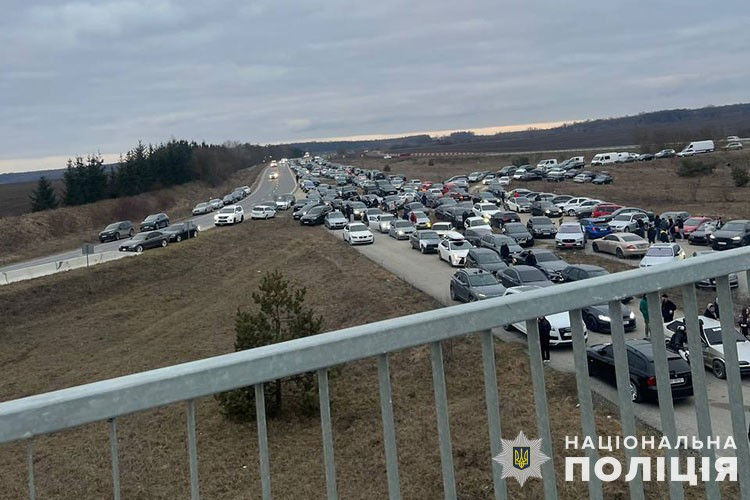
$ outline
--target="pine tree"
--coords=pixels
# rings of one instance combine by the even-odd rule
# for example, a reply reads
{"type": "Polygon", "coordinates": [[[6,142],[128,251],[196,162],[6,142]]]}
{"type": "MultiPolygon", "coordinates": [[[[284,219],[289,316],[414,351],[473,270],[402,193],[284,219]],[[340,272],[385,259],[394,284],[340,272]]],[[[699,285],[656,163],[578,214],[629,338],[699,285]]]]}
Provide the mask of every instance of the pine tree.
{"type": "Polygon", "coordinates": [[[37,187],[30,197],[31,201],[32,211],[36,212],[56,208],[58,207],[58,202],[56,194],[51,184],[45,176],[40,176],[37,187]]]}

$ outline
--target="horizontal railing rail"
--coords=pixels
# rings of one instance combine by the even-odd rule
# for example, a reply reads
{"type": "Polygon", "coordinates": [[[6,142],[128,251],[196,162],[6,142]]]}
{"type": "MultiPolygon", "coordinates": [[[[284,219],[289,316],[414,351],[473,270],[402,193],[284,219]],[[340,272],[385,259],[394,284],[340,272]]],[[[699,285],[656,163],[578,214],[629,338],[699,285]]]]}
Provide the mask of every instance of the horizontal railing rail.
{"type": "MultiPolygon", "coordinates": [[[[492,328],[527,320],[539,435],[550,440],[536,318],[565,311],[570,313],[573,327],[574,349],[579,386],[585,434],[592,433],[593,419],[586,366],[579,366],[585,356],[579,309],[594,304],[609,303],[616,360],[627,367],[622,319],[619,309],[621,299],[646,293],[652,308],[658,307],[658,291],[679,286],[695,295],[693,283],[706,278],[719,278],[717,291],[721,310],[732,310],[726,275],[750,269],[750,248],[743,248],[645,269],[638,269],[509,296],[429,311],[254,349],[219,356],[0,403],[0,443],[7,443],[99,421],[110,420],[125,415],[178,402],[188,401],[189,446],[193,497],[197,499],[197,467],[194,454],[194,399],[241,387],[254,386],[259,395],[265,382],[305,372],[318,372],[323,423],[329,498],[335,497],[333,456],[328,405],[327,368],[366,358],[378,357],[390,498],[398,498],[398,476],[394,469],[395,452],[387,354],[417,346],[430,344],[446,498],[455,496],[442,357],[440,341],[479,331],[483,336],[483,355],[492,454],[499,448],[499,416],[496,412],[497,391],[495,386],[493,398],[494,353],[489,352],[492,328]]],[[[731,357],[728,353],[728,382],[731,399],[739,397],[739,410],[731,408],[735,435],[744,421],[738,366],[731,366],[731,357]]],[[[620,401],[623,405],[623,432],[632,430],[632,408],[626,391],[628,376],[621,368],[617,375],[620,401]]],[[[655,348],[659,397],[671,389],[662,382],[666,367],[666,354],[655,348]]],[[[554,473],[551,460],[545,467],[545,496],[555,498],[554,473]]],[[[504,498],[504,486],[496,466],[492,469],[497,498],[504,498]]],[[[259,441],[265,440],[265,408],[259,408],[258,413],[259,441]]],[[[642,498],[642,484],[634,480],[630,485],[632,498],[642,498]]],[[[663,330],[660,324],[654,333],[654,343],[663,342],[663,330]]],[[[711,429],[705,425],[706,417],[698,407],[701,432],[711,429]]],[[[698,379],[695,392],[705,394],[705,379],[698,379]]],[[[592,498],[600,498],[600,485],[592,481],[592,498]]],[[[270,484],[264,481],[264,497],[270,497],[270,484]]],[[[261,460],[267,470],[267,456],[261,447],[261,460]]],[[[697,317],[696,305],[685,311],[697,317]]],[[[116,463],[116,448],[113,444],[113,470],[116,463]]],[[[696,395],[696,403],[704,404],[705,398],[696,395]]],[[[731,316],[721,324],[733,326],[731,316]]],[[[673,434],[673,426],[666,425],[666,432],[673,434]]],[[[750,460],[745,457],[739,461],[746,466],[750,460]]],[[[682,498],[675,488],[672,498],[682,498]]],[[[750,484],[743,485],[750,495],[750,484]]],[[[663,409],[662,420],[669,419],[663,409]]]]}

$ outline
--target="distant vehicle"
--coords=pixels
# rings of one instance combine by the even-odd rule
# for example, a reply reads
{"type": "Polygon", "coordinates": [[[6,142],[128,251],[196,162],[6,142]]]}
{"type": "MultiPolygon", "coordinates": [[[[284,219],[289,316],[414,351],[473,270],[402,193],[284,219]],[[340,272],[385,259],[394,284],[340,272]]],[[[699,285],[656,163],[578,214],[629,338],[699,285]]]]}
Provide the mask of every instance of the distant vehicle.
{"type": "Polygon", "coordinates": [[[494,274],[508,267],[506,263],[503,262],[498,253],[491,249],[487,248],[471,248],[468,253],[465,260],[465,267],[470,268],[476,268],[485,270],[494,274]]]}
{"type": "Polygon", "coordinates": [[[432,226],[432,230],[436,232],[441,238],[445,236],[446,233],[454,231],[452,226],[450,222],[435,222],[432,226]]]}
{"type": "Polygon", "coordinates": [[[120,245],[118,250],[122,252],[133,252],[140,253],[146,249],[160,247],[166,247],[168,244],[168,237],[160,231],[150,231],[136,234],[134,237],[120,245]]]}
{"type": "Polygon", "coordinates": [[[507,235],[491,234],[486,234],[480,240],[480,248],[487,248],[493,250],[499,255],[500,255],[502,244],[504,243],[508,245],[511,256],[521,253],[523,249],[514,239],[507,235]]]}
{"type": "Polygon", "coordinates": [[[530,212],[532,216],[562,217],[562,210],[556,205],[550,201],[533,201],[531,207],[530,212]]]}
{"type": "Polygon", "coordinates": [[[501,212],[498,206],[492,203],[476,203],[473,207],[472,211],[476,217],[480,217],[485,219],[485,220],[489,221],[493,214],[501,212]]]}
{"type": "Polygon", "coordinates": [[[268,176],[270,180],[274,180],[279,178],[279,174],[278,171],[271,171],[268,176]]]}
{"type": "Polygon", "coordinates": [[[506,223],[503,227],[504,234],[512,238],[522,247],[533,246],[534,244],[534,238],[533,236],[522,223],[512,222],[514,223],[506,223]]]}
{"type": "MultiPolygon", "coordinates": [[[[570,322],[570,316],[566,311],[545,316],[549,322],[551,327],[550,336],[550,346],[572,345],[572,330],[570,322]]],[[[507,296],[540,289],[540,286],[530,285],[508,288],[504,295],[507,296]]],[[[506,330],[515,329],[523,333],[528,335],[525,320],[505,327],[506,330]]],[[[584,334],[584,340],[587,340],[588,334],[584,324],[580,324],[584,334]]]]}
{"type": "Polygon", "coordinates": [[[601,172],[593,178],[591,182],[598,185],[611,184],[613,183],[613,179],[612,176],[605,172],[601,172]]]}
{"type": "Polygon", "coordinates": [[[543,272],[535,267],[524,265],[516,265],[507,268],[498,273],[498,277],[503,285],[507,288],[522,286],[533,285],[541,287],[553,286],[553,282],[549,280],[543,272]]]}
{"type": "Polygon", "coordinates": [[[654,160],[655,156],[652,154],[642,154],[638,156],[638,161],[650,161],[654,160]]]}
{"type": "Polygon", "coordinates": [[[441,240],[440,236],[435,231],[427,230],[419,230],[412,233],[409,237],[410,243],[412,248],[418,250],[423,254],[428,253],[433,253],[437,252],[438,246],[441,240]]]}
{"type": "Polygon", "coordinates": [[[141,223],[139,228],[140,232],[151,231],[157,230],[165,227],[169,226],[170,222],[168,216],[163,213],[148,215],[141,223]]]}
{"type": "Polygon", "coordinates": [[[530,265],[529,258],[532,252],[536,263],[533,267],[537,267],[546,275],[549,280],[557,283],[564,281],[562,274],[563,271],[570,266],[567,262],[561,259],[550,250],[542,249],[538,249],[534,251],[530,250],[525,250],[519,254],[514,256],[514,264],[530,265]]]}
{"type": "Polygon", "coordinates": [[[191,221],[172,225],[162,231],[163,234],[167,236],[169,242],[180,242],[184,239],[194,238],[198,236],[199,231],[197,226],[191,221]]]}
{"type": "Polygon", "coordinates": [[[611,203],[599,203],[592,208],[591,217],[596,218],[604,217],[610,215],[614,212],[623,206],[611,203]]]}
{"type": "Polygon", "coordinates": [[[532,202],[528,199],[522,196],[516,197],[510,197],[507,201],[508,208],[518,213],[525,212],[530,212],[532,202]]]}
{"type": "Polygon", "coordinates": [[[358,222],[347,224],[344,228],[342,237],[344,241],[348,242],[350,245],[363,244],[370,244],[374,243],[374,237],[370,230],[363,223],[358,222]]]}
{"type": "Polygon", "coordinates": [[[649,249],[648,241],[635,234],[623,232],[616,232],[603,237],[592,243],[592,250],[595,252],[601,252],[613,254],[620,258],[646,255],[649,249]]]}
{"type": "Polygon", "coordinates": [[[547,182],[561,182],[565,180],[565,175],[566,171],[562,169],[554,169],[547,172],[546,178],[547,182]]]}
{"type": "Polygon", "coordinates": [[[209,213],[213,211],[213,207],[208,203],[206,202],[202,202],[197,204],[196,205],[192,210],[192,215],[198,215],[205,214],[209,213]]]}
{"type": "Polygon", "coordinates": [[[415,227],[409,222],[404,220],[395,220],[390,223],[389,236],[394,238],[398,240],[403,239],[408,239],[411,233],[416,231],[415,227]]]}
{"type": "Polygon", "coordinates": [[[686,254],[682,248],[676,243],[656,243],[650,247],[640,262],[639,267],[644,268],[668,263],[685,259],[686,254]]]}
{"type": "Polygon", "coordinates": [[[496,178],[496,174],[492,173],[486,173],[488,174],[484,175],[481,181],[483,185],[488,185],[492,183],[496,178]]]}
{"type": "Polygon", "coordinates": [[[603,153],[597,154],[592,158],[591,165],[596,166],[616,163],[618,156],[618,152],[610,152],[608,153],[603,153]]]}
{"type": "Polygon", "coordinates": [[[714,250],[722,250],[750,245],[750,220],[734,220],[726,223],[719,229],[714,231],[709,238],[711,245],[714,250]]]}
{"type": "Polygon", "coordinates": [[[740,141],[736,141],[734,142],[730,142],[724,146],[725,151],[726,150],[741,150],[743,149],[743,145],[740,141]]]}
{"type": "Polygon", "coordinates": [[[576,247],[581,248],[585,248],[587,238],[580,223],[572,222],[567,222],[560,225],[557,233],[555,237],[555,243],[557,248],[572,248],[576,247]]]}
{"type": "Polygon", "coordinates": [[[333,211],[328,213],[325,217],[324,224],[327,228],[332,230],[337,229],[342,229],[347,225],[348,221],[340,211],[333,211]]]}
{"type": "MultiPolygon", "coordinates": [[[[532,216],[527,222],[526,227],[534,238],[553,237],[557,234],[557,228],[550,218],[546,216],[532,216]]],[[[540,204],[544,202],[536,202],[540,204]]]]}
{"type": "Polygon", "coordinates": [[[113,241],[119,240],[123,237],[133,237],[135,230],[131,221],[120,221],[108,225],[98,235],[100,242],[113,241]]]}
{"type": "Polygon", "coordinates": [[[244,221],[244,210],[242,206],[238,205],[229,205],[222,208],[214,217],[214,223],[216,226],[230,224],[240,223],[244,221]]]}
{"type": "Polygon", "coordinates": [[[499,179],[498,183],[502,186],[508,186],[510,183],[510,177],[507,175],[502,175],[504,176],[500,176],[499,179]]]}
{"type": "Polygon", "coordinates": [[[580,221],[583,228],[588,239],[594,239],[601,238],[611,233],[612,231],[611,227],[604,218],[582,218],[580,221]]]}
{"type": "Polygon", "coordinates": [[[712,221],[712,217],[702,216],[692,216],[684,220],[683,234],[688,235],[699,228],[701,224],[712,221]]]}
{"type": "Polygon", "coordinates": [[[249,186],[245,185],[246,186],[242,186],[238,189],[240,189],[244,192],[245,196],[249,196],[252,192],[251,188],[249,186]]]}
{"type": "MultiPolygon", "coordinates": [[[[252,208],[251,213],[251,219],[267,219],[274,218],[276,214],[276,205],[257,205],[252,208]]],[[[308,211],[305,215],[310,212],[308,211]]],[[[301,219],[304,215],[300,219],[301,222],[301,219]]],[[[242,220],[239,221],[242,222],[242,220]]]]}
{"type": "Polygon", "coordinates": [[[409,216],[410,220],[414,225],[417,230],[428,229],[430,228],[432,224],[430,218],[422,211],[416,210],[410,212],[409,216]]]}
{"type": "Polygon", "coordinates": [[[294,195],[290,194],[284,195],[279,195],[275,197],[275,201],[277,210],[288,210],[292,205],[295,200],[294,195]]]}
{"type": "Polygon", "coordinates": [[[463,266],[469,251],[472,247],[470,243],[464,239],[451,238],[447,237],[438,244],[438,256],[440,260],[444,260],[454,267],[463,266]]]}
{"type": "MultiPolygon", "coordinates": [[[[384,233],[388,233],[391,225],[393,221],[397,220],[395,216],[391,214],[384,213],[378,216],[378,221],[375,226],[381,234],[384,233]]],[[[449,227],[450,227],[450,224],[446,223],[449,227]]]]}
{"type": "Polygon", "coordinates": [[[735,135],[731,135],[726,138],[725,141],[730,142],[739,142],[740,140],[740,138],[739,137],[735,135]]]}
{"type": "Polygon", "coordinates": [[[686,147],[677,154],[677,156],[682,157],[692,156],[696,154],[704,153],[713,152],[715,148],[714,141],[710,140],[703,140],[689,143],[686,147]]]}
{"type": "Polygon", "coordinates": [[[639,219],[644,221],[644,225],[648,221],[648,217],[646,214],[638,212],[632,212],[628,213],[622,213],[614,216],[609,220],[608,224],[611,228],[613,232],[634,232],[637,227],[639,219]]]}
{"type": "MultiPolygon", "coordinates": [[[[657,399],[657,391],[653,347],[650,341],[646,339],[640,340],[626,339],[628,366],[630,377],[630,393],[632,401],[638,403],[648,399],[657,399]]],[[[667,350],[667,360],[672,398],[677,399],[687,398],[693,395],[692,377],[689,365],[676,353],[667,350]]],[[[587,356],[589,371],[591,375],[599,376],[611,382],[615,382],[615,366],[614,351],[611,343],[597,344],[587,348],[587,356]]]]}
{"type": "Polygon", "coordinates": [[[208,202],[212,209],[212,211],[214,210],[218,210],[224,205],[221,199],[217,198],[216,198],[209,200],[209,202],[208,202]]]}
{"type": "Polygon", "coordinates": [[[543,168],[545,169],[550,168],[557,165],[558,164],[557,159],[544,159],[539,162],[536,166],[538,168],[543,168]]]}
{"type": "Polygon", "coordinates": [[[592,172],[587,172],[585,171],[578,174],[573,178],[573,182],[578,183],[586,183],[593,182],[597,175],[596,174],[592,172]]]}
{"type": "Polygon", "coordinates": [[[479,228],[484,227],[489,230],[492,230],[487,219],[480,217],[468,217],[464,222],[464,229],[475,229],[479,228]]]}
{"type": "Polygon", "coordinates": [[[223,197],[222,202],[224,206],[230,205],[234,203],[235,203],[235,199],[233,195],[230,194],[223,197]]]}
{"type": "Polygon", "coordinates": [[[694,230],[688,235],[688,240],[691,245],[710,245],[710,237],[716,229],[715,221],[708,221],[703,223],[694,230]]]}
{"type": "Polygon", "coordinates": [[[456,301],[471,302],[484,299],[502,296],[506,288],[502,286],[497,278],[491,273],[482,269],[474,268],[458,270],[451,278],[449,287],[451,299],[456,301]]]}
{"type": "Polygon", "coordinates": [[[673,149],[665,149],[656,153],[654,156],[655,159],[668,158],[672,158],[676,156],[676,151],[673,149]]]}
{"type": "Polygon", "coordinates": [[[601,200],[591,200],[591,199],[583,202],[578,205],[574,210],[575,216],[579,218],[590,217],[592,216],[594,208],[602,202],[601,200]]]}
{"type": "Polygon", "coordinates": [[[489,222],[491,227],[500,229],[505,223],[512,222],[521,222],[521,218],[517,213],[513,212],[506,211],[502,211],[492,215],[489,222]]]}
{"type": "MultiPolygon", "coordinates": [[[[300,225],[306,225],[313,226],[317,225],[324,224],[326,219],[327,214],[332,210],[328,205],[324,205],[314,207],[305,213],[300,219],[300,225]]],[[[253,210],[254,212],[256,207],[255,206],[253,210]]],[[[274,214],[275,216],[275,209],[274,214]]]]}

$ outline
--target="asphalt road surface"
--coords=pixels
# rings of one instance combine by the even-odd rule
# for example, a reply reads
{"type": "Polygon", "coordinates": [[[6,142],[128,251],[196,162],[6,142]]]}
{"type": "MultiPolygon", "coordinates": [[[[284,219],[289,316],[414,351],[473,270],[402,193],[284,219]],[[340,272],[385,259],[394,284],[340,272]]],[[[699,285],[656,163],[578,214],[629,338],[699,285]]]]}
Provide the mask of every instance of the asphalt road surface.
{"type": "MultiPolygon", "coordinates": [[[[265,168],[257,180],[252,193],[239,203],[245,209],[246,219],[249,218],[252,206],[266,200],[272,199],[278,195],[292,193],[296,187],[295,177],[288,167],[281,165],[276,168],[279,174],[279,179],[269,179],[268,174],[269,167],[265,168]]],[[[39,265],[71,259],[82,255],[82,250],[78,249],[68,251],[10,265],[0,268],[0,273],[22,269],[39,265]]],[[[172,219],[173,223],[191,221],[198,226],[200,231],[214,229],[213,213],[186,218],[180,220],[172,219]]],[[[95,244],[94,253],[100,253],[110,251],[117,251],[119,246],[124,240],[95,244]]],[[[92,233],[92,240],[96,240],[98,233],[92,233]]],[[[133,221],[136,225],[141,221],[133,221]]]]}

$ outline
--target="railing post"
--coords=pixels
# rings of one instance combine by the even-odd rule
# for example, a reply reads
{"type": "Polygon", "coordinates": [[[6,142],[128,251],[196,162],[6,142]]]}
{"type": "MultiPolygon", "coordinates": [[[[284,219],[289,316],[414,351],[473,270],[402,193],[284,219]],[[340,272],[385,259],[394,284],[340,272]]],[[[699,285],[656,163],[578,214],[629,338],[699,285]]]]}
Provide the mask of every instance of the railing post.
{"type": "Polygon", "coordinates": [[[449,427],[449,417],[442,350],[440,342],[434,342],[430,344],[432,370],[438,428],[438,433],[440,448],[444,496],[448,500],[457,499],[452,452],[452,445],[449,427]]]}
{"type": "MultiPolygon", "coordinates": [[[[658,292],[652,292],[647,295],[649,318],[659,318],[659,320],[650,322],[651,338],[657,387],[657,394],[662,427],[662,434],[670,440],[671,447],[666,450],[665,455],[671,460],[667,460],[667,468],[673,478],[677,472],[672,467],[672,458],[679,458],[680,454],[676,447],[677,433],[674,418],[674,406],[673,402],[663,323],[662,319],[660,298],[658,292]]],[[[670,499],[675,500],[681,500],[685,497],[682,484],[677,481],[669,481],[670,499]]]]}
{"type": "Polygon", "coordinates": [[[541,444],[542,450],[550,459],[542,465],[543,472],[542,476],[546,500],[556,500],[558,497],[557,493],[552,442],[544,377],[544,370],[542,360],[538,326],[536,318],[525,321],[528,334],[528,347],[537,425],[539,436],[542,440],[541,444]]]}
{"type": "Polygon", "coordinates": [[[327,496],[328,500],[337,500],[337,495],[336,474],[335,470],[334,451],[331,420],[329,391],[328,374],[328,368],[318,369],[317,373],[318,377],[319,401],[320,408],[325,468],[327,496]]]}
{"type": "Polygon", "coordinates": [[[716,278],[716,289],[719,308],[722,339],[724,350],[726,377],[734,442],[737,448],[736,453],[739,472],[738,476],[742,498],[750,498],[750,447],[748,440],[748,429],[745,417],[742,384],[737,348],[737,333],[735,328],[733,308],[728,276],[721,276],[716,278]]]}
{"type": "Polygon", "coordinates": [[[199,487],[198,474],[197,451],[195,424],[195,404],[193,399],[187,401],[187,419],[189,462],[191,493],[191,500],[199,500],[199,487]]]}
{"type": "Polygon", "coordinates": [[[117,424],[115,418],[111,418],[109,421],[109,434],[111,457],[111,462],[113,485],[113,492],[114,500],[120,500],[120,483],[119,460],[118,454],[117,431],[117,424]]]}
{"type": "Polygon", "coordinates": [[[382,354],[378,356],[378,367],[379,389],[384,439],[384,444],[387,474],[389,497],[390,500],[400,500],[401,497],[400,492],[397,449],[396,442],[392,400],[391,384],[389,370],[388,354],[382,354]]]}
{"type": "Polygon", "coordinates": [[[268,446],[266,419],[264,384],[260,383],[254,385],[258,439],[262,496],[263,500],[271,500],[270,464],[268,446]]]}
{"type": "MultiPolygon", "coordinates": [[[[501,453],[501,421],[500,417],[494,345],[494,338],[493,333],[489,330],[481,333],[485,395],[487,411],[491,456],[495,457],[501,453]]],[[[502,467],[499,462],[491,459],[495,500],[505,500],[507,495],[505,482],[502,478],[502,467]]]]}
{"type": "Polygon", "coordinates": [[[27,445],[27,457],[28,479],[28,491],[30,500],[35,500],[36,498],[35,488],[34,471],[34,466],[33,439],[29,439],[27,445]]]}
{"type": "MultiPolygon", "coordinates": [[[[636,436],[635,422],[630,389],[630,375],[621,304],[619,300],[609,301],[608,310],[610,319],[611,333],[618,397],[623,438],[630,436],[636,436]]],[[[631,500],[644,500],[643,482],[641,476],[637,475],[634,479],[628,483],[631,500]]],[[[626,463],[632,463],[632,459],[636,457],[636,450],[625,448],[626,463]]],[[[660,313],[656,320],[661,317],[660,313]]]]}
{"type": "MultiPolygon", "coordinates": [[[[583,436],[588,437],[595,443],[597,437],[590,381],[588,371],[588,362],[586,354],[586,340],[584,336],[584,326],[581,309],[569,311],[569,316],[573,345],[574,366],[576,373],[578,399],[581,412],[581,420],[583,436]]],[[[589,459],[590,479],[588,486],[591,500],[603,500],[603,495],[601,481],[594,472],[594,466],[598,458],[598,451],[593,447],[586,447],[586,455],[589,459]]]]}

